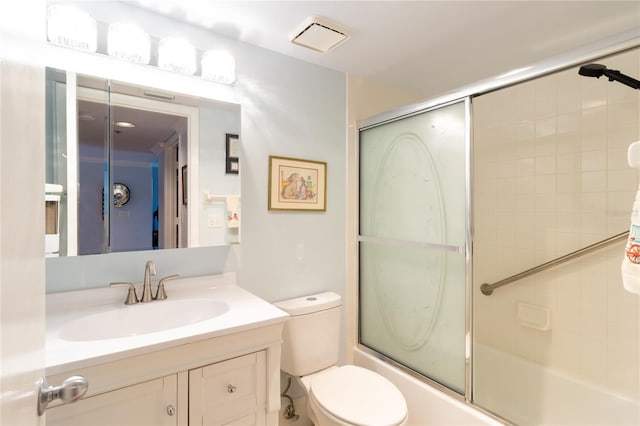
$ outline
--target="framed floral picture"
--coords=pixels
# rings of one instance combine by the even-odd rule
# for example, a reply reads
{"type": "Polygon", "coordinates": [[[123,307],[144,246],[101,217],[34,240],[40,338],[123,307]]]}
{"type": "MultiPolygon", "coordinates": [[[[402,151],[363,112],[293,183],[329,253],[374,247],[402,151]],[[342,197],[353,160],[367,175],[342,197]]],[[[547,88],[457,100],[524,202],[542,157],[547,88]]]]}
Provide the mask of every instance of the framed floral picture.
{"type": "Polygon", "coordinates": [[[327,164],[323,162],[283,157],[269,156],[269,187],[268,210],[291,210],[326,211],[326,174],[327,164]]]}

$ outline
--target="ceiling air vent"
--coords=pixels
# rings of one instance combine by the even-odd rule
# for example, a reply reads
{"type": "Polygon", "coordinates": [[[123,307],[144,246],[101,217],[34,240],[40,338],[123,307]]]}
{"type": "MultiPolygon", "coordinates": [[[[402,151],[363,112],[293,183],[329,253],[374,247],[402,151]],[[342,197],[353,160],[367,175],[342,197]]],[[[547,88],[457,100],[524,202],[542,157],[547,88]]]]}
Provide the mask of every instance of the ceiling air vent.
{"type": "Polygon", "coordinates": [[[292,33],[290,38],[292,43],[320,52],[325,53],[333,49],[343,43],[351,37],[345,28],[325,18],[317,16],[311,16],[305,20],[297,30],[292,33]]]}

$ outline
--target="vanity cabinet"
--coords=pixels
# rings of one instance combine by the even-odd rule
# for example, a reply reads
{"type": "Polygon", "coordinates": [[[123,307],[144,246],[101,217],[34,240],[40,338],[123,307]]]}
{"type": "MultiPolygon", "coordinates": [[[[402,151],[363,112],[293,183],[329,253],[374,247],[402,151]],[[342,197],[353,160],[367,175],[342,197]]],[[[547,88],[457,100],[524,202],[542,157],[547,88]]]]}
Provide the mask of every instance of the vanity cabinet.
{"type": "Polygon", "coordinates": [[[261,425],[266,423],[266,357],[265,350],[228,360],[142,383],[111,391],[83,399],[73,404],[57,406],[47,411],[47,426],[92,426],[103,425],[136,426],[150,425],[165,426],[177,426],[180,413],[184,408],[178,403],[179,397],[185,397],[188,402],[188,426],[205,425],[209,426],[241,424],[246,425],[261,425]],[[178,386],[178,377],[188,376],[188,383],[180,379],[182,386],[178,386]]]}
{"type": "Polygon", "coordinates": [[[59,401],[52,402],[46,412],[46,426],[90,426],[95,425],[142,426],[153,425],[164,426],[269,425],[278,423],[280,366],[280,341],[282,323],[172,347],[153,352],[71,370],[48,377],[49,383],[58,384],[71,375],[77,374],[85,376],[89,383],[89,390],[82,400],[62,406],[59,401]]]}

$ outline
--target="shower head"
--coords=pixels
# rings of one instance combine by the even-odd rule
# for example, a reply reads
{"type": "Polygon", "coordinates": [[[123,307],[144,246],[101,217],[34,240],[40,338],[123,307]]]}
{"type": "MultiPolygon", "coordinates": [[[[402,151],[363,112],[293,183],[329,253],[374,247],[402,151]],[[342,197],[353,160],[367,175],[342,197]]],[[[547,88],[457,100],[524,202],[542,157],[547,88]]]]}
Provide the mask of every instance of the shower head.
{"type": "Polygon", "coordinates": [[[604,75],[604,71],[606,70],[606,65],[595,64],[591,64],[585,65],[580,67],[579,71],[578,71],[580,75],[590,77],[594,77],[598,78],[604,75]]]}
{"type": "Polygon", "coordinates": [[[604,75],[604,76],[608,77],[609,81],[617,81],[630,87],[636,89],[640,89],[640,81],[628,76],[627,76],[616,70],[609,70],[605,65],[595,64],[588,64],[580,67],[578,73],[583,76],[599,78],[604,75]]]}

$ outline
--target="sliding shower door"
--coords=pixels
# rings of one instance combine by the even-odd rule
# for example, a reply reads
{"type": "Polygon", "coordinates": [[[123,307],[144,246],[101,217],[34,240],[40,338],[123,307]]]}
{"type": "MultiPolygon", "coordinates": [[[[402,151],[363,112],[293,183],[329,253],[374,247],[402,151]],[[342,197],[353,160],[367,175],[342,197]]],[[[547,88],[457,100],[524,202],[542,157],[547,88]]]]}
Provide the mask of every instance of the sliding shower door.
{"type": "Polygon", "coordinates": [[[466,370],[466,281],[468,265],[468,163],[468,101],[459,101],[379,125],[372,125],[360,131],[360,230],[359,234],[360,300],[360,344],[461,394],[465,394],[466,370]]]}

